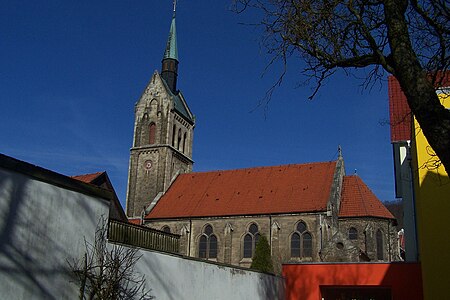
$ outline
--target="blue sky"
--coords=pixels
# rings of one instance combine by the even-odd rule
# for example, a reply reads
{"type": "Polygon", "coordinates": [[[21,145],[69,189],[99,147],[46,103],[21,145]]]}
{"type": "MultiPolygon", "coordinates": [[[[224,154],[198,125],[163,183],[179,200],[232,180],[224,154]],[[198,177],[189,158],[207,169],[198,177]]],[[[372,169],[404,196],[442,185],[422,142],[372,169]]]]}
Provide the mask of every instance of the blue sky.
{"type": "MultiPolygon", "coordinates": [[[[107,170],[121,201],[125,203],[129,154],[132,141],[135,104],[155,69],[159,70],[167,38],[172,14],[172,1],[141,0],[125,1],[21,1],[0,2],[0,134],[0,152],[66,175],[75,175],[107,170]]],[[[288,64],[288,73],[282,86],[276,89],[266,111],[257,105],[280,73],[281,65],[274,65],[262,76],[270,58],[260,46],[261,33],[258,28],[240,23],[254,23],[257,17],[253,11],[239,16],[229,10],[231,0],[210,1],[206,0],[188,1],[180,0],[177,11],[178,52],[180,62],[178,84],[197,120],[194,136],[194,171],[200,171],[336,160],[338,145],[342,145],[347,174],[357,173],[382,201],[394,200],[393,164],[388,125],[382,125],[388,118],[387,83],[375,85],[371,90],[362,90],[360,79],[340,73],[331,78],[313,101],[306,100],[314,86],[300,85],[301,62],[294,59],[288,64]]],[[[363,77],[365,72],[359,72],[357,77],[363,77]]]]}

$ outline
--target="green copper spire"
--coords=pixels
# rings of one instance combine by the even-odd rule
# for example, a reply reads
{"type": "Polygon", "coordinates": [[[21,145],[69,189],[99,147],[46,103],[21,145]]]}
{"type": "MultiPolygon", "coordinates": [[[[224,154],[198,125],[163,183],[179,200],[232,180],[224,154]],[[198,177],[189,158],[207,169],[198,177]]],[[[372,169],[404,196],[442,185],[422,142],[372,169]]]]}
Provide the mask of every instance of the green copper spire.
{"type": "Polygon", "coordinates": [[[163,59],[167,59],[168,58],[178,60],[177,40],[176,33],[176,24],[175,20],[176,12],[176,1],[174,1],[174,8],[173,15],[171,23],[169,35],[163,59]]]}
{"type": "Polygon", "coordinates": [[[161,76],[165,81],[172,92],[172,93],[177,94],[177,87],[178,65],[178,55],[176,37],[176,27],[175,23],[176,7],[176,0],[174,0],[174,4],[173,15],[168,39],[166,48],[162,62],[161,76]]]}

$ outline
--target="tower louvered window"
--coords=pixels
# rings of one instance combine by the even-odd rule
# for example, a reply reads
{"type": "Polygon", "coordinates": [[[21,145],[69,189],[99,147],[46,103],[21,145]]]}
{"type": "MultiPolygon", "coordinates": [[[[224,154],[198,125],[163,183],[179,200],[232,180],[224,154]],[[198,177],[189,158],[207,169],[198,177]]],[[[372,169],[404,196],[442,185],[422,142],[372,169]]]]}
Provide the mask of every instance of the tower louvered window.
{"type": "Polygon", "coordinates": [[[173,125],[172,138],[172,146],[175,147],[175,141],[176,129],[176,125],[173,125]]]}
{"type": "Polygon", "coordinates": [[[186,143],[187,137],[187,133],[184,133],[183,139],[183,143],[182,152],[185,153],[186,149],[186,143]]]}
{"type": "Polygon", "coordinates": [[[182,138],[181,135],[182,133],[180,128],[178,131],[177,149],[180,150],[181,150],[181,145],[182,147],[181,142],[182,138]]]}

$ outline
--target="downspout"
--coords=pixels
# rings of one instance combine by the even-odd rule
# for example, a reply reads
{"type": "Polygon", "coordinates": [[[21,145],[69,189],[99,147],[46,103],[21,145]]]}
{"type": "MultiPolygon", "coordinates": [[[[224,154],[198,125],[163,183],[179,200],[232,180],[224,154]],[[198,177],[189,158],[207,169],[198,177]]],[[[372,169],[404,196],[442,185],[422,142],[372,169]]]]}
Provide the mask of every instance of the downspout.
{"type": "Polygon", "coordinates": [[[322,226],[322,214],[319,215],[319,220],[320,226],[319,228],[320,232],[320,247],[319,252],[321,252],[323,247],[323,233],[322,229],[323,231],[322,226]]]}
{"type": "Polygon", "coordinates": [[[408,142],[407,149],[407,157],[409,161],[409,167],[411,182],[412,199],[413,217],[414,230],[415,246],[416,254],[415,261],[418,262],[419,260],[420,255],[419,248],[419,240],[417,224],[416,204],[416,200],[415,181],[413,175],[413,169],[412,160],[411,147],[410,142],[408,142]]]}
{"type": "Polygon", "coordinates": [[[388,222],[388,239],[389,255],[389,262],[393,261],[392,260],[392,255],[391,238],[390,228],[391,223],[389,219],[388,222]]]}
{"type": "Polygon", "coordinates": [[[271,256],[272,254],[273,251],[272,250],[272,217],[273,216],[269,215],[269,241],[271,252],[271,256]]]}
{"type": "Polygon", "coordinates": [[[191,246],[192,230],[192,219],[189,219],[190,223],[189,234],[188,251],[188,256],[192,256],[190,254],[191,250],[191,246]]]}

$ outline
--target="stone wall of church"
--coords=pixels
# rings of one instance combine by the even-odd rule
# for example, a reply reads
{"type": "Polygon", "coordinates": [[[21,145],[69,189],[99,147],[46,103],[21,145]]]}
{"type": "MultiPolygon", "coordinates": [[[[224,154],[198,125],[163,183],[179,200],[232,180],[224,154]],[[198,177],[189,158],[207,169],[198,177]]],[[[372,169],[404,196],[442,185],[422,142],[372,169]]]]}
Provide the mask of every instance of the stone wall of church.
{"type": "Polygon", "coordinates": [[[248,234],[251,224],[257,225],[259,234],[265,235],[271,244],[272,256],[276,272],[281,271],[281,264],[287,262],[317,262],[321,261],[338,262],[351,262],[366,261],[365,254],[370,261],[377,261],[376,232],[380,230],[383,236],[383,261],[397,260],[396,249],[395,231],[391,220],[368,218],[339,219],[339,229],[331,227],[332,221],[323,213],[306,213],[304,214],[222,217],[154,221],[146,222],[146,226],[158,229],[168,226],[172,233],[181,234],[181,251],[184,255],[199,257],[199,241],[201,236],[206,234],[205,229],[208,224],[212,227],[212,233],[216,236],[218,245],[217,250],[217,257],[209,260],[222,262],[245,267],[250,267],[252,259],[244,257],[244,236],[248,234]],[[299,256],[291,248],[293,235],[297,234],[301,237],[306,233],[312,236],[312,245],[311,255],[307,255],[307,250],[301,247],[299,256]],[[358,233],[356,239],[350,241],[348,233],[350,228],[355,228],[358,233]],[[299,223],[305,224],[304,232],[299,232],[299,223]],[[366,253],[361,256],[361,252],[366,253]]]}
{"type": "MultiPolygon", "coordinates": [[[[350,218],[340,219],[340,232],[346,236],[346,240],[353,246],[363,251],[370,261],[395,261],[399,260],[399,252],[397,240],[397,232],[392,220],[365,217],[367,218],[350,218]],[[377,247],[377,233],[379,230],[382,241],[381,254],[378,254],[377,247]],[[349,236],[350,230],[351,228],[356,229],[357,239],[351,240],[349,236]]],[[[360,259],[364,259],[361,256],[360,259]]]]}
{"type": "Polygon", "coordinates": [[[130,156],[129,182],[128,187],[127,216],[140,216],[145,206],[146,206],[154,199],[158,192],[163,191],[166,171],[167,149],[163,148],[146,148],[148,149],[133,150],[130,156]]]}

